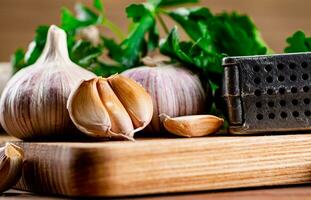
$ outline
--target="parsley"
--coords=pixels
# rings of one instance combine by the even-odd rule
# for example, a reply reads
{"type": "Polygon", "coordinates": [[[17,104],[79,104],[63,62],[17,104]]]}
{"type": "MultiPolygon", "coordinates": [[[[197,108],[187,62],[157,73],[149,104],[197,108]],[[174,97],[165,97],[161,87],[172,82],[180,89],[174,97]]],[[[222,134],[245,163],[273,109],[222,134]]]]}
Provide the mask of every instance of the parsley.
{"type": "Polygon", "coordinates": [[[161,52],[180,61],[180,62],[185,63],[191,68],[196,68],[211,80],[217,87],[220,83],[223,70],[221,63],[223,56],[237,56],[258,55],[267,54],[268,50],[267,46],[263,41],[257,29],[249,17],[245,15],[240,15],[234,12],[232,13],[222,13],[218,15],[214,15],[206,8],[198,8],[180,8],[176,10],[168,12],[167,14],[180,24],[191,39],[190,41],[179,41],[176,28],[173,29],[161,45],[161,52]]]}
{"type": "MultiPolygon", "coordinates": [[[[135,67],[141,65],[141,58],[145,56],[149,53],[160,49],[160,52],[171,57],[173,61],[175,60],[181,62],[190,69],[210,79],[216,88],[220,83],[223,70],[221,63],[223,56],[230,56],[256,55],[269,53],[269,49],[260,36],[258,30],[248,16],[235,13],[223,13],[216,15],[212,13],[209,9],[204,7],[192,8],[179,7],[184,4],[197,3],[199,0],[148,0],[143,3],[129,5],[125,10],[127,17],[131,22],[130,28],[128,33],[123,33],[120,28],[108,19],[105,12],[105,7],[101,0],[93,0],[93,7],[88,7],[82,4],[77,4],[75,8],[75,13],[66,8],[62,8],[61,13],[61,22],[60,27],[64,29],[67,33],[68,49],[70,57],[74,62],[83,67],[94,72],[98,75],[107,76],[117,72],[121,72],[129,68],[135,67]],[[113,39],[101,34],[99,37],[100,44],[95,44],[80,36],[81,30],[90,26],[101,27],[110,30],[114,35],[113,39]],[[182,40],[179,38],[177,28],[170,29],[165,23],[163,16],[169,17],[177,23],[189,36],[188,40],[182,40]],[[166,32],[164,39],[160,42],[159,28],[166,32]],[[111,58],[113,62],[107,63],[101,58],[106,55],[111,58]],[[170,9],[171,6],[177,7],[177,9],[170,9]]],[[[45,44],[48,26],[40,26],[36,31],[35,37],[29,48],[26,52],[22,49],[18,49],[12,57],[12,61],[15,71],[34,63],[40,55],[43,49],[45,44]]]]}
{"type": "Polygon", "coordinates": [[[311,37],[306,37],[305,33],[301,31],[296,31],[292,36],[287,39],[287,42],[289,46],[285,48],[284,52],[289,53],[302,52],[306,52],[311,51],[311,37]]]}

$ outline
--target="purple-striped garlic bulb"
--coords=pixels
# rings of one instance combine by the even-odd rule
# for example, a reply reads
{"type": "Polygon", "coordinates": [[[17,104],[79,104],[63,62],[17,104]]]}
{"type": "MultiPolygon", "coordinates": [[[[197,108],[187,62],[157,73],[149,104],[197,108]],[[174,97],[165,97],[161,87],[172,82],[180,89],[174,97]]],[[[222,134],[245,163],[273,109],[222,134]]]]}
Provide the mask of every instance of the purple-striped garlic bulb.
{"type": "Polygon", "coordinates": [[[162,113],[174,117],[189,115],[204,114],[206,107],[206,96],[205,91],[198,76],[190,71],[180,66],[169,64],[165,64],[161,62],[144,62],[144,64],[149,66],[142,66],[124,71],[122,74],[135,80],[141,84],[152,97],[154,110],[153,111],[153,117],[150,124],[146,127],[145,132],[159,133],[163,128],[159,116],[162,113]]]}
{"type": "Polygon", "coordinates": [[[66,108],[67,100],[72,89],[83,79],[89,79],[95,77],[95,75],[72,62],[69,57],[67,47],[66,32],[56,26],[52,25],[49,29],[46,43],[42,54],[34,64],[17,72],[9,81],[5,87],[0,100],[0,122],[6,132],[13,136],[23,139],[41,138],[53,136],[58,136],[64,134],[68,134],[68,129],[72,129],[73,125],[66,108]]]}

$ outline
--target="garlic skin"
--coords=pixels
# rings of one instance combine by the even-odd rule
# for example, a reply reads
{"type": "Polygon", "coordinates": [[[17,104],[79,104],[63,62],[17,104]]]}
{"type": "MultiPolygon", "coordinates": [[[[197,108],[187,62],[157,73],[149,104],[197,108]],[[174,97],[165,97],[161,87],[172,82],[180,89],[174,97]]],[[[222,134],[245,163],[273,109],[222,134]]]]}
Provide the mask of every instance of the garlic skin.
{"type": "Polygon", "coordinates": [[[154,108],[152,121],[146,128],[146,133],[150,132],[157,133],[161,132],[162,126],[159,117],[159,113],[165,113],[170,116],[175,117],[179,116],[201,114],[205,112],[206,108],[206,97],[204,89],[197,75],[184,68],[173,65],[169,65],[160,62],[152,63],[152,67],[146,66],[139,67],[127,70],[121,74],[124,75],[135,80],[141,84],[152,97],[154,108]]]}
{"type": "Polygon", "coordinates": [[[95,137],[105,138],[134,140],[134,133],[146,127],[151,120],[153,112],[153,106],[151,97],[145,90],[145,89],[136,82],[126,77],[119,75],[115,75],[107,78],[98,77],[83,81],[72,91],[69,97],[67,105],[70,117],[78,129],[90,136],[95,137]]]}
{"type": "Polygon", "coordinates": [[[172,118],[165,114],[160,114],[160,118],[166,130],[173,134],[184,137],[200,137],[209,135],[215,133],[220,129],[224,122],[224,119],[211,115],[198,115],[184,116],[172,118]]]}
{"type": "Polygon", "coordinates": [[[95,46],[97,46],[101,43],[101,39],[100,32],[96,26],[92,25],[93,26],[89,26],[85,28],[81,28],[83,29],[78,30],[78,35],[84,40],[86,40],[90,42],[95,46]]]}
{"type": "Polygon", "coordinates": [[[5,131],[11,135],[21,139],[26,139],[52,137],[57,137],[66,133],[65,132],[74,127],[70,119],[66,106],[68,97],[73,87],[83,79],[88,79],[96,76],[94,74],[73,63],[69,57],[67,47],[66,33],[61,29],[54,25],[49,28],[46,44],[43,51],[36,63],[17,72],[8,82],[4,90],[0,100],[0,121],[5,131]]]}
{"type": "Polygon", "coordinates": [[[21,177],[22,171],[24,153],[22,149],[19,147],[11,143],[6,143],[4,147],[0,148],[0,193],[5,191],[9,189],[16,184],[20,177],[21,177]]]}

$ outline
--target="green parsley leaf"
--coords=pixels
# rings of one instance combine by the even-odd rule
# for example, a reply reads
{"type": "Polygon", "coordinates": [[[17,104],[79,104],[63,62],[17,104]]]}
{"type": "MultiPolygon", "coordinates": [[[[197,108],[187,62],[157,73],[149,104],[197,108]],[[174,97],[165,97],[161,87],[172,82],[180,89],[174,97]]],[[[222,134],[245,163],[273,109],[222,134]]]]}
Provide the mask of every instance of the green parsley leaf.
{"type": "Polygon", "coordinates": [[[94,47],[91,43],[91,42],[86,41],[78,40],[75,44],[70,51],[70,56],[71,60],[81,66],[86,67],[87,67],[97,60],[97,56],[98,58],[102,53],[102,49],[99,47],[94,47]]]}
{"type": "Polygon", "coordinates": [[[178,35],[176,26],[169,34],[165,40],[161,42],[160,47],[160,51],[164,54],[176,59],[190,68],[194,71],[198,71],[204,74],[219,86],[223,70],[221,66],[221,61],[224,55],[211,51],[206,51],[202,49],[200,43],[205,42],[206,38],[204,37],[200,38],[195,42],[181,42],[178,35]]]}
{"type": "Polygon", "coordinates": [[[189,3],[197,3],[200,1],[198,0],[148,0],[148,3],[150,3],[156,7],[161,6],[159,7],[172,6],[176,6],[189,3]]]}
{"type": "Polygon", "coordinates": [[[64,30],[68,32],[68,33],[75,34],[78,29],[92,25],[100,24],[102,20],[102,16],[97,14],[90,9],[81,4],[77,4],[76,9],[77,13],[77,17],[69,10],[67,8],[63,8],[62,11],[61,22],[61,26],[64,30]]]}
{"type": "Polygon", "coordinates": [[[39,26],[36,31],[35,38],[32,44],[28,50],[25,56],[26,64],[29,65],[33,64],[38,59],[41,54],[46,42],[47,34],[49,27],[50,26],[39,26]]]}
{"type": "Polygon", "coordinates": [[[179,8],[175,10],[169,12],[168,15],[174,20],[181,25],[181,26],[190,37],[194,41],[198,40],[198,39],[204,35],[205,35],[208,30],[209,27],[207,27],[211,22],[214,18],[214,17],[208,8],[203,7],[200,7],[196,8],[179,8]]]}
{"type": "Polygon", "coordinates": [[[210,44],[204,44],[202,47],[207,45],[207,48],[214,48],[220,53],[224,53],[230,56],[262,55],[267,53],[267,45],[263,41],[257,29],[249,17],[235,13],[227,14],[229,13],[223,13],[215,16],[206,8],[201,7],[197,8],[182,8],[169,12],[169,16],[181,25],[181,26],[194,41],[196,41],[201,37],[205,36],[210,38],[210,44]]]}
{"type": "Polygon", "coordinates": [[[136,66],[140,63],[140,58],[146,54],[148,50],[152,50],[157,47],[158,47],[159,35],[154,16],[154,7],[150,4],[132,4],[126,8],[127,17],[133,20],[132,28],[126,39],[122,41],[119,45],[111,39],[110,40],[104,39],[105,46],[109,51],[109,55],[110,57],[128,68],[136,66]],[[148,36],[148,42],[144,39],[147,34],[148,36]]]}
{"type": "Polygon", "coordinates": [[[258,55],[267,54],[268,50],[267,46],[262,39],[257,29],[254,24],[248,16],[236,14],[235,12],[231,13],[222,13],[218,15],[213,15],[207,8],[201,7],[196,8],[181,8],[168,12],[168,15],[180,25],[190,37],[192,41],[184,42],[180,42],[177,35],[176,30],[172,31],[160,48],[162,53],[174,58],[183,63],[185,63],[193,70],[198,70],[207,75],[216,85],[220,85],[221,75],[223,72],[223,67],[221,66],[222,58],[225,56],[237,56],[258,55]]]}
{"type": "Polygon", "coordinates": [[[289,46],[286,47],[284,51],[286,53],[304,52],[306,52],[311,51],[311,37],[306,37],[305,33],[301,31],[296,31],[291,37],[287,38],[287,42],[289,46]]]}
{"type": "Polygon", "coordinates": [[[103,0],[93,0],[93,5],[98,11],[103,12],[104,11],[104,7],[102,1],[103,0]]]}
{"type": "Polygon", "coordinates": [[[259,32],[249,17],[245,15],[240,15],[234,12],[230,14],[226,13],[223,13],[217,16],[210,31],[213,35],[215,42],[216,47],[217,47],[219,52],[224,53],[230,56],[237,56],[260,55],[267,54],[268,50],[267,45],[264,43],[260,36],[259,32]]]}
{"type": "Polygon", "coordinates": [[[11,58],[11,62],[13,67],[13,73],[15,73],[21,69],[26,66],[25,59],[24,61],[25,55],[25,51],[22,49],[17,49],[14,54],[13,54],[11,58]]]}

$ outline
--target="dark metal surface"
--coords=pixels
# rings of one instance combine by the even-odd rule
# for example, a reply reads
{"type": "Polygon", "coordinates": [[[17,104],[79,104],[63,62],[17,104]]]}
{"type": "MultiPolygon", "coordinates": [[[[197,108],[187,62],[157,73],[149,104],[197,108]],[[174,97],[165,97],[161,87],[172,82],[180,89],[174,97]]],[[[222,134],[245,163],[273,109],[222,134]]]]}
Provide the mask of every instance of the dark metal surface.
{"type": "Polygon", "coordinates": [[[231,133],[240,134],[244,134],[292,131],[305,130],[311,130],[311,53],[301,53],[299,54],[286,54],[263,56],[231,57],[223,59],[224,73],[222,95],[225,105],[231,133]]]}

